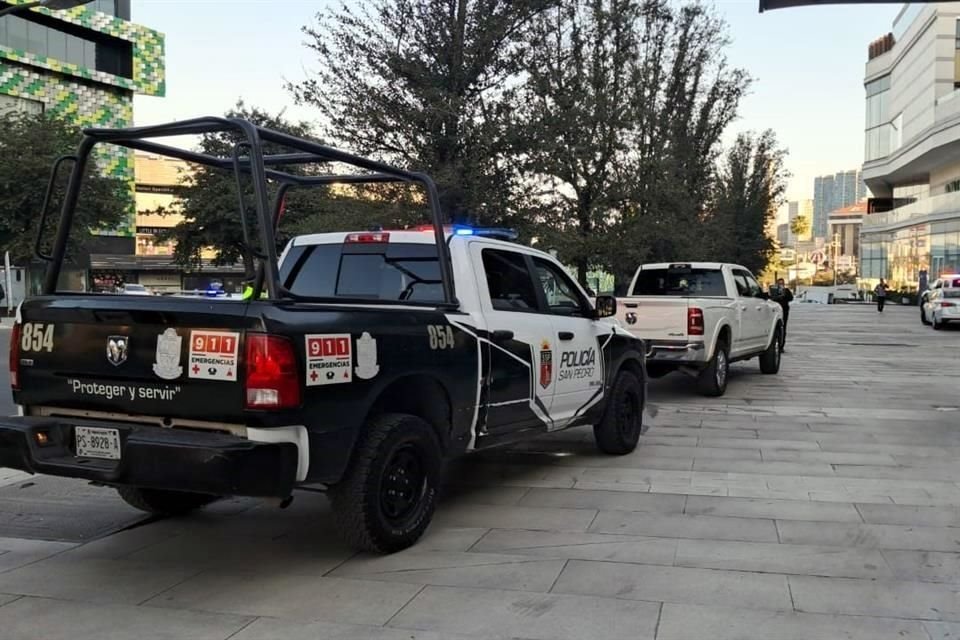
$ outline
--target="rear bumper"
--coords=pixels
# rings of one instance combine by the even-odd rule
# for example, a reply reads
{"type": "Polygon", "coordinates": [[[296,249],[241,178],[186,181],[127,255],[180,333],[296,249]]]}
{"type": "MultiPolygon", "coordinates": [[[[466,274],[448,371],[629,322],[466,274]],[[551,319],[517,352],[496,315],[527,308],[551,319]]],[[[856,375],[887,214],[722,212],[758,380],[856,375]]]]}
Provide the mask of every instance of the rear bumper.
{"type": "Polygon", "coordinates": [[[646,345],[647,350],[646,357],[648,362],[674,363],[679,365],[688,364],[693,365],[706,363],[707,359],[705,344],[700,342],[657,340],[647,340],[646,345]]]}
{"type": "Polygon", "coordinates": [[[55,418],[7,417],[0,419],[0,466],[56,476],[80,478],[112,485],[128,485],[149,488],[188,491],[224,496],[286,497],[291,493],[298,471],[298,447],[290,442],[270,443],[256,442],[230,435],[132,424],[55,418]],[[74,426],[108,427],[119,431],[121,460],[109,460],[75,457],[74,426]],[[37,432],[45,432],[49,443],[41,447],[37,439],[37,432]]]}

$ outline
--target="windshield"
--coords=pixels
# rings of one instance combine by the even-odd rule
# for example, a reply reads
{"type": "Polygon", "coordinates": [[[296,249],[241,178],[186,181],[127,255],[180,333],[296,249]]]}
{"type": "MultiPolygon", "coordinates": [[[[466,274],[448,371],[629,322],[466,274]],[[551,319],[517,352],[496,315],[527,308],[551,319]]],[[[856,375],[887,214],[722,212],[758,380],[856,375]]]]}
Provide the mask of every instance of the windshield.
{"type": "Polygon", "coordinates": [[[665,296],[696,297],[727,296],[722,272],[717,269],[695,269],[673,270],[665,269],[645,269],[639,272],[631,294],[635,296],[665,296]]]}
{"type": "Polygon", "coordinates": [[[350,245],[332,244],[293,246],[280,265],[280,277],[282,285],[295,295],[315,298],[355,298],[389,301],[431,303],[444,301],[436,249],[434,244],[394,243],[379,245],[350,245]]]}

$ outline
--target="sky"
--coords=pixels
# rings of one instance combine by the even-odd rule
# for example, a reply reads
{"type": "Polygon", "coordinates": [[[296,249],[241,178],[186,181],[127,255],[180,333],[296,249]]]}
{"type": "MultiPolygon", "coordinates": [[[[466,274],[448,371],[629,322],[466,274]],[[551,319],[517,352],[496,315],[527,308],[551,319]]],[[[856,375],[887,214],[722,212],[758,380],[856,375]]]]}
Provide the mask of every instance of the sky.
{"type": "MultiPolygon", "coordinates": [[[[732,43],[727,51],[731,65],[746,69],[755,81],[750,94],[741,102],[740,117],[727,131],[727,142],[742,131],[772,129],[789,153],[786,163],[791,175],[787,195],[790,200],[813,198],[813,177],[859,167],[863,161],[864,94],[863,76],[869,42],[890,31],[900,4],[803,7],[758,13],[756,0],[716,0],[717,12],[727,21],[732,43]]],[[[287,117],[312,121],[320,119],[315,109],[296,106],[283,85],[305,79],[317,60],[305,46],[301,27],[313,23],[317,13],[336,3],[332,0],[132,0],[132,20],[166,34],[167,97],[135,96],[135,124],[144,125],[206,115],[220,115],[242,98],[247,104],[276,112],[285,109],[287,117]]]]}

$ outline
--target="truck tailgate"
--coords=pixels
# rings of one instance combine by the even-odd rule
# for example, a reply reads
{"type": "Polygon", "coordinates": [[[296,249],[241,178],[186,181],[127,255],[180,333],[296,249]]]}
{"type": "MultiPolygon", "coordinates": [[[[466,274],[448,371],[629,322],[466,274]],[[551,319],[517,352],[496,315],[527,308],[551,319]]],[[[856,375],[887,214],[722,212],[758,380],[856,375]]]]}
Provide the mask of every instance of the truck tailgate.
{"type": "Polygon", "coordinates": [[[688,299],[681,297],[657,296],[633,296],[618,299],[618,306],[617,318],[621,325],[636,336],[648,340],[683,340],[687,335],[687,317],[688,299]]]}
{"type": "Polygon", "coordinates": [[[187,417],[193,420],[238,421],[244,410],[241,364],[246,329],[258,329],[260,320],[247,317],[248,304],[193,298],[90,295],[32,299],[23,304],[20,311],[20,337],[16,364],[20,390],[15,392],[17,404],[170,418],[187,417]]]}

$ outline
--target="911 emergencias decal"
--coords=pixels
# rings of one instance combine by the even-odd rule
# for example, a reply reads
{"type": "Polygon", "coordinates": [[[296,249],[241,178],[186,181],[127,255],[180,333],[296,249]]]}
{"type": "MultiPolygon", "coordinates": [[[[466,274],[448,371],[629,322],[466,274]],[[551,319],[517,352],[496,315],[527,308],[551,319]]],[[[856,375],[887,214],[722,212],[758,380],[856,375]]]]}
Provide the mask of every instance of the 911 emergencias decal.
{"type": "Polygon", "coordinates": [[[237,370],[239,333],[233,332],[201,331],[191,331],[190,338],[190,349],[188,365],[188,377],[192,378],[223,381],[235,381],[237,377],[237,370]]]}
{"type": "Polygon", "coordinates": [[[306,386],[320,386],[324,385],[348,383],[352,381],[352,340],[350,334],[310,334],[305,336],[306,364],[306,386]]]}

